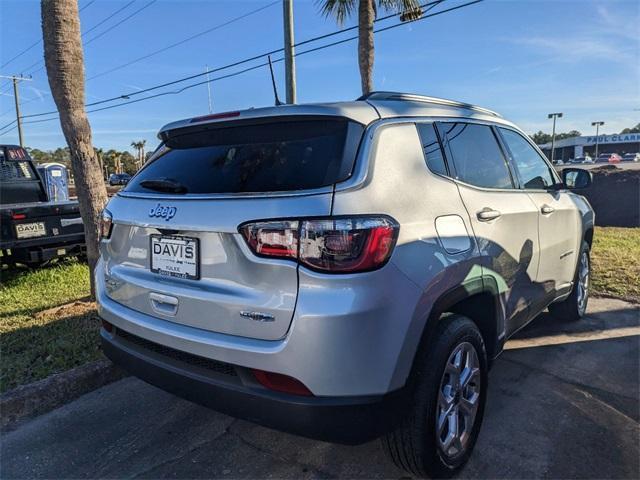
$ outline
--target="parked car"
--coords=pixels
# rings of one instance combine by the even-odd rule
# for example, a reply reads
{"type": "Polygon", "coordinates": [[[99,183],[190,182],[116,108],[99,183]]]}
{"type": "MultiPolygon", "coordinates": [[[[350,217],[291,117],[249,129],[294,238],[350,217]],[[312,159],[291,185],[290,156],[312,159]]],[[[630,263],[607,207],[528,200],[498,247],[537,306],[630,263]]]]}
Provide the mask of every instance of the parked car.
{"type": "Polygon", "coordinates": [[[48,196],[46,186],[28,153],[21,147],[14,145],[0,145],[0,263],[5,264],[19,263],[34,266],[39,265],[55,258],[84,253],[85,247],[83,221],[80,215],[78,201],[50,202],[48,196]]]}
{"type": "Polygon", "coordinates": [[[640,161],[640,153],[627,153],[622,156],[622,161],[628,162],[626,161],[636,162],[640,161]]]}
{"type": "Polygon", "coordinates": [[[589,171],[566,167],[560,176],[524,132],[491,110],[454,101],[377,91],[352,102],[259,108],[176,121],[160,129],[163,145],[124,189],[112,198],[102,215],[100,258],[95,273],[103,352],[116,363],[150,383],[230,415],[312,438],[356,445],[382,435],[392,461],[413,474],[439,476],[453,473],[468,460],[480,429],[487,396],[487,372],[508,338],[548,307],[566,321],[581,319],[587,306],[594,214],[586,199],[570,191],[591,183],[589,171]]]}
{"type": "Polygon", "coordinates": [[[125,185],[130,181],[131,177],[131,175],[125,173],[117,174],[114,173],[109,176],[109,184],[112,186],[121,185],[125,185]]]}
{"type": "Polygon", "coordinates": [[[615,153],[603,153],[598,156],[596,160],[596,163],[618,163],[622,160],[621,156],[615,153]]]}
{"type": "Polygon", "coordinates": [[[591,156],[585,155],[586,156],[582,156],[576,157],[569,162],[569,163],[578,164],[590,164],[594,163],[594,162],[591,156]]]}

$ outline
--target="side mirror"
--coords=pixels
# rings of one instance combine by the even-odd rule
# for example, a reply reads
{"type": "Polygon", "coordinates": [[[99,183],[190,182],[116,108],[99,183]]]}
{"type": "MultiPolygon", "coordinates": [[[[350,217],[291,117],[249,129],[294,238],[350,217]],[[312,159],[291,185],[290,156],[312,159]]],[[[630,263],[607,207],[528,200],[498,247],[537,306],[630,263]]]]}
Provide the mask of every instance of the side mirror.
{"type": "Polygon", "coordinates": [[[593,178],[592,173],[587,170],[576,168],[566,168],[562,170],[562,179],[564,184],[566,188],[571,189],[581,189],[589,187],[593,183],[593,178]]]}

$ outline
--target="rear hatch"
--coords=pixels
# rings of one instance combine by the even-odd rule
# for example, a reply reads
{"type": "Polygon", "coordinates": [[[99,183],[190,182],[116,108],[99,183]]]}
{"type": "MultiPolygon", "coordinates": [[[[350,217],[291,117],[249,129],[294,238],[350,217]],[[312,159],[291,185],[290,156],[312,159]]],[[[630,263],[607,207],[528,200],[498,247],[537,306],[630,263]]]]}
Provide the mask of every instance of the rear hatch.
{"type": "Polygon", "coordinates": [[[292,261],[261,258],[252,252],[238,229],[243,223],[268,219],[288,219],[330,215],[334,184],[350,176],[364,126],[340,116],[300,116],[263,118],[183,127],[163,134],[164,143],[145,166],[107,207],[114,219],[110,239],[102,244],[108,295],[117,302],[137,311],[178,323],[210,331],[273,341],[286,335],[294,312],[298,288],[297,264],[292,261]]]}

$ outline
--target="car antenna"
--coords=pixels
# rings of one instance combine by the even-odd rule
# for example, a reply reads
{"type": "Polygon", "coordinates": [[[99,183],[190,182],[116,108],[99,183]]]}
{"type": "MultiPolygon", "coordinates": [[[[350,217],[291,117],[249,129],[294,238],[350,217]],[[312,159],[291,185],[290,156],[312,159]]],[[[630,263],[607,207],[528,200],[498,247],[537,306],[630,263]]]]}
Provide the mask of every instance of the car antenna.
{"type": "Polygon", "coordinates": [[[274,94],[275,100],[275,105],[278,106],[283,105],[283,104],[279,99],[273,70],[272,65],[271,57],[272,56],[268,55],[268,61],[271,77],[274,94]]]}

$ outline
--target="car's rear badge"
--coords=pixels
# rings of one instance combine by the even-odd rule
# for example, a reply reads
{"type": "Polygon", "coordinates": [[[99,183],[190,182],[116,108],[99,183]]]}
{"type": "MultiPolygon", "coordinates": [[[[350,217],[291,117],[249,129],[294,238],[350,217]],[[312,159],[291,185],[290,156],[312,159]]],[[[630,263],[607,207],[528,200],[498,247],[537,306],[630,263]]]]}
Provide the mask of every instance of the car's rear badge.
{"type": "Polygon", "coordinates": [[[163,218],[167,221],[174,217],[177,212],[177,208],[172,206],[163,206],[159,203],[149,211],[149,217],[154,217],[163,218]]]}
{"type": "Polygon", "coordinates": [[[242,317],[251,319],[251,320],[263,322],[271,322],[275,320],[274,316],[270,314],[258,312],[248,311],[241,311],[240,314],[242,317]]]}

